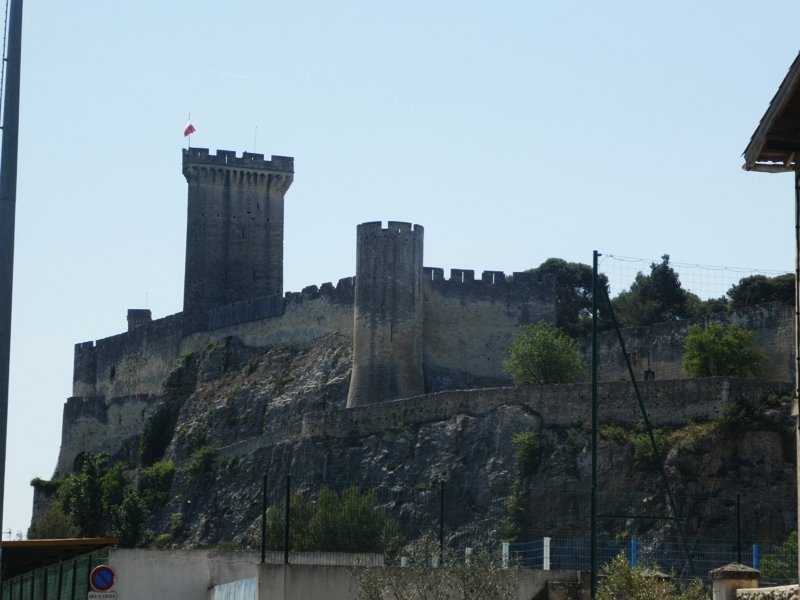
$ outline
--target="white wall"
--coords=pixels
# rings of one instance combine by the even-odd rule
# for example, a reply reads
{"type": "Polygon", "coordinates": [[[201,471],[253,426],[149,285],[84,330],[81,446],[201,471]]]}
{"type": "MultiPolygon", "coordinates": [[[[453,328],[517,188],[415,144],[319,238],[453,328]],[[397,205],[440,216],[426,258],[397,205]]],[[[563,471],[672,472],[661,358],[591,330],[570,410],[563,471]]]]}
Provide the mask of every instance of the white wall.
{"type": "Polygon", "coordinates": [[[210,551],[192,550],[115,549],[110,552],[109,565],[116,573],[116,582],[113,589],[117,592],[118,600],[131,600],[179,598],[183,600],[208,600],[209,588],[217,584],[255,578],[257,564],[261,557],[256,553],[246,552],[236,553],[230,552],[222,553],[210,551]]]}

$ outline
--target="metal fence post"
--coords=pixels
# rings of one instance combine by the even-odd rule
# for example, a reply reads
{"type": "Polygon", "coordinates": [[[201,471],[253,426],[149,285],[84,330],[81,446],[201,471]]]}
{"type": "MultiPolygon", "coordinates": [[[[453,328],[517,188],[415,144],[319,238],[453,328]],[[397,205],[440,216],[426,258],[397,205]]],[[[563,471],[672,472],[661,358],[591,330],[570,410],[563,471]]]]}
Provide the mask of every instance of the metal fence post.
{"type": "Polygon", "coordinates": [[[638,539],[632,538],[630,546],[630,563],[632,567],[636,567],[638,563],[638,539]]]}
{"type": "Polygon", "coordinates": [[[440,483],[440,498],[439,533],[439,565],[444,566],[444,502],[445,484],[443,480],[440,483]]]}
{"type": "Polygon", "coordinates": [[[266,530],[267,496],[267,477],[265,474],[263,478],[262,497],[262,511],[261,534],[261,563],[264,564],[266,556],[266,530]]]}
{"type": "Polygon", "coordinates": [[[760,565],[759,546],[757,543],[752,543],[752,560],[753,564],[752,565],[754,569],[760,569],[760,565]]]}
{"type": "Polygon", "coordinates": [[[551,537],[543,537],[543,563],[542,570],[550,570],[551,566],[551,537]]]}
{"type": "Polygon", "coordinates": [[[291,521],[290,517],[291,503],[291,476],[287,474],[286,479],[285,512],[284,548],[284,564],[289,564],[290,538],[290,531],[291,521]]]}
{"type": "Polygon", "coordinates": [[[509,568],[509,542],[502,542],[502,568],[507,569],[509,568]]]}
{"type": "Polygon", "coordinates": [[[737,537],[737,563],[742,564],[742,551],[741,528],[741,495],[737,492],[736,501],[736,515],[737,537]]]}

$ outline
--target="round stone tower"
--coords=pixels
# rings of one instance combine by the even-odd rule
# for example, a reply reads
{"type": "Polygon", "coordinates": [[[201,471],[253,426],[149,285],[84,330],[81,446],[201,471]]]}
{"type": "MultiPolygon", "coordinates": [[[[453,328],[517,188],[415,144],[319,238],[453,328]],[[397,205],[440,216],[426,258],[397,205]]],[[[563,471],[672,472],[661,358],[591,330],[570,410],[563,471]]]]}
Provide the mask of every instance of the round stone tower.
{"type": "Polygon", "coordinates": [[[358,225],[355,289],[353,366],[347,406],[353,407],[424,393],[423,366],[423,320],[421,287],[423,244],[423,226],[400,222],[389,222],[387,228],[382,228],[381,222],[371,222],[358,225]]]}
{"type": "Polygon", "coordinates": [[[183,149],[183,172],[188,184],[188,198],[184,301],[184,317],[197,329],[204,328],[206,312],[210,309],[240,301],[283,294],[283,254],[284,196],[293,181],[293,158],[274,156],[267,161],[262,154],[245,153],[238,159],[235,152],[218,150],[213,157],[205,148],[183,149]]]}

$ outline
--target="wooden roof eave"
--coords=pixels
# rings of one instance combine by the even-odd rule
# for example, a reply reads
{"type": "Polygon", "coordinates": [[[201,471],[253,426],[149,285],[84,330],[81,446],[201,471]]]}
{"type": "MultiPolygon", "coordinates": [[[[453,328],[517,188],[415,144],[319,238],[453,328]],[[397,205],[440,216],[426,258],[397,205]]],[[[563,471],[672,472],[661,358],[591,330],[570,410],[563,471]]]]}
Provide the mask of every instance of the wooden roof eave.
{"type": "Polygon", "coordinates": [[[745,161],[743,168],[750,171],[771,172],[784,172],[793,171],[798,167],[796,156],[800,151],[800,137],[781,135],[780,121],[787,107],[800,106],[800,54],[798,54],[768,107],[743,154],[745,161]]]}

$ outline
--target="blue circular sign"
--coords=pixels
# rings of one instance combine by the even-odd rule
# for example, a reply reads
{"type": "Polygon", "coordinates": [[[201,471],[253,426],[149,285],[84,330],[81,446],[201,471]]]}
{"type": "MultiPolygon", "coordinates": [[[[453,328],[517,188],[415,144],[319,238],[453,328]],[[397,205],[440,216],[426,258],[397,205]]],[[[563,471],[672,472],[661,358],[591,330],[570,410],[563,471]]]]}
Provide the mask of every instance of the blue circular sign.
{"type": "Polygon", "coordinates": [[[101,565],[96,567],[91,571],[89,581],[93,590],[102,592],[110,590],[113,586],[115,582],[115,575],[113,570],[109,567],[105,565],[101,565]]]}

